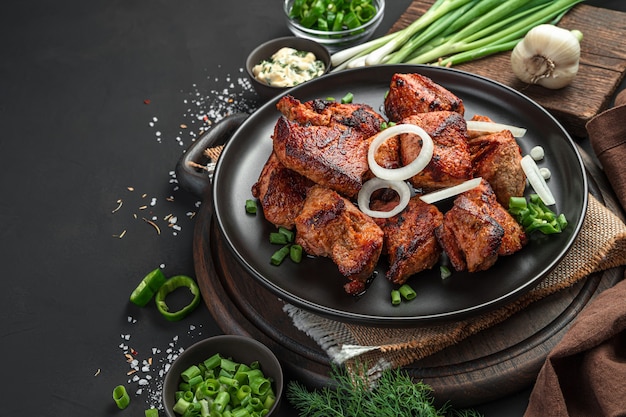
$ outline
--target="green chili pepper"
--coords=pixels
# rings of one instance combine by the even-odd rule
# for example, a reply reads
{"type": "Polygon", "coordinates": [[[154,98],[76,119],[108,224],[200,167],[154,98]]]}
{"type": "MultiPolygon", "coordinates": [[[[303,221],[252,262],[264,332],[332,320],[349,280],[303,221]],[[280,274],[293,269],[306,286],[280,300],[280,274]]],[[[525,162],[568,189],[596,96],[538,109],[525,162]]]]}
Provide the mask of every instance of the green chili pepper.
{"type": "Polygon", "coordinates": [[[130,296],[130,301],[135,304],[141,307],[145,306],[159,289],[166,281],[166,278],[161,269],[157,268],[145,276],[139,284],[132,292],[130,296]]]}
{"type": "Polygon", "coordinates": [[[162,285],[156,294],[155,301],[159,311],[168,321],[179,321],[185,317],[199,305],[201,296],[199,288],[195,281],[189,277],[184,275],[179,275],[171,278],[162,285]],[[166,302],[166,297],[175,290],[182,287],[187,287],[191,293],[193,297],[189,304],[177,311],[171,312],[166,302]]]}

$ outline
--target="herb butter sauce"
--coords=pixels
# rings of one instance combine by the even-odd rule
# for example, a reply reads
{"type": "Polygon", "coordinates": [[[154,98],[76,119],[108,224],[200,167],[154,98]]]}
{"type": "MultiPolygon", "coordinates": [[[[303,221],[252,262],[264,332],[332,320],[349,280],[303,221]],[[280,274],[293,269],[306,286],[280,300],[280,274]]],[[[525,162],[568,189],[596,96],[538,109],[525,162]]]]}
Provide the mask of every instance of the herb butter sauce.
{"type": "Polygon", "coordinates": [[[291,87],[314,78],[323,74],[325,70],[325,64],[320,60],[311,52],[301,51],[288,47],[284,47],[279,50],[269,59],[255,65],[252,71],[256,79],[270,86],[279,87],[291,87]]]}

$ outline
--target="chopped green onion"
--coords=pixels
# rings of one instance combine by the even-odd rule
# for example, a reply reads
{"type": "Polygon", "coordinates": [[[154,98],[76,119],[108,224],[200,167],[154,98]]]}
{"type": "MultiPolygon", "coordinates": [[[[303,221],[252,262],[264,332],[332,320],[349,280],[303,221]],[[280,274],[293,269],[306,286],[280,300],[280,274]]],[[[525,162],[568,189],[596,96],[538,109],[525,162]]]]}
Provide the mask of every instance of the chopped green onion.
{"type": "Polygon", "coordinates": [[[303,247],[300,245],[295,244],[290,246],[290,251],[289,255],[291,260],[296,263],[300,263],[302,259],[303,247]]]}
{"type": "Polygon", "coordinates": [[[450,270],[447,266],[441,265],[440,268],[440,275],[442,280],[449,278],[451,275],[452,274],[450,270]]]}
{"type": "Polygon", "coordinates": [[[183,371],[181,374],[183,381],[188,382],[194,377],[198,376],[202,373],[199,367],[195,365],[192,365],[183,371]]]}
{"type": "Polygon", "coordinates": [[[285,235],[286,238],[288,242],[293,242],[295,235],[293,231],[284,227],[280,226],[278,230],[281,234],[285,235]]]}
{"type": "Polygon", "coordinates": [[[401,302],[401,295],[399,290],[395,289],[394,289],[392,290],[391,291],[391,299],[392,305],[399,305],[401,302]]]}
{"type": "MultiPolygon", "coordinates": [[[[243,364],[222,356],[218,353],[192,367],[203,368],[205,363],[212,365],[218,364],[213,370],[218,379],[213,379],[213,371],[209,374],[204,373],[200,375],[201,382],[197,384],[198,389],[186,390],[179,389],[174,395],[175,402],[172,410],[178,415],[185,417],[190,416],[219,416],[226,417],[236,415],[248,417],[266,415],[276,403],[276,396],[272,386],[272,379],[265,376],[258,363],[243,364]]],[[[178,385],[184,385],[183,381],[178,385]]]]}
{"type": "Polygon", "coordinates": [[[565,214],[556,215],[541,199],[537,194],[531,194],[528,201],[523,197],[511,197],[509,203],[509,212],[518,222],[524,229],[527,234],[538,231],[544,234],[553,234],[560,233],[563,229],[567,227],[568,223],[565,214]]]}
{"type": "Polygon", "coordinates": [[[295,0],[289,11],[289,17],[301,25],[307,28],[323,31],[332,31],[336,32],[344,30],[357,28],[372,20],[377,13],[377,9],[371,0],[353,0],[349,1],[335,0],[295,0]]]}
{"type": "Polygon", "coordinates": [[[352,102],[354,98],[353,93],[349,92],[341,99],[341,103],[344,104],[352,103],[352,102]]]}
{"type": "Polygon", "coordinates": [[[278,244],[283,245],[288,243],[288,239],[286,235],[282,233],[278,232],[271,232],[269,238],[271,244],[278,244]]]}
{"type": "Polygon", "coordinates": [[[411,286],[407,284],[402,284],[404,285],[401,285],[399,289],[398,289],[402,297],[408,301],[409,301],[415,298],[417,294],[416,293],[411,286]]]}
{"type": "Polygon", "coordinates": [[[257,205],[255,200],[251,199],[247,199],[245,203],[245,209],[247,213],[252,214],[256,214],[257,210],[257,205]]]}
{"type": "Polygon", "coordinates": [[[130,402],[130,398],[126,389],[124,385],[119,385],[114,388],[113,393],[113,398],[116,404],[120,409],[124,409],[128,406],[130,402]]]}
{"type": "Polygon", "coordinates": [[[150,408],[145,410],[145,417],[159,417],[159,414],[158,409],[154,408],[150,408]]]}
{"type": "Polygon", "coordinates": [[[281,264],[285,258],[289,255],[290,251],[290,245],[286,245],[284,246],[278,250],[271,256],[270,261],[272,265],[276,265],[277,266],[281,264]]]}

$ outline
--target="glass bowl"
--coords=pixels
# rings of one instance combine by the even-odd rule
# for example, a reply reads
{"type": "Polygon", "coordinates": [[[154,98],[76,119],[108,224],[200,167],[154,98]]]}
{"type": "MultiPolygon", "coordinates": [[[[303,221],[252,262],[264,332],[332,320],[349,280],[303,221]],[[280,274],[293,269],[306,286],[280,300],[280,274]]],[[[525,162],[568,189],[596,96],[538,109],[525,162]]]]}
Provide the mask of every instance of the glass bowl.
{"type": "Polygon", "coordinates": [[[297,20],[290,18],[289,13],[295,0],[284,0],[283,8],[287,24],[292,33],[297,36],[314,40],[323,45],[332,52],[334,52],[364,42],[370,38],[381,22],[384,15],[385,5],[385,0],[373,0],[373,3],[377,10],[375,16],[370,20],[364,24],[356,28],[339,31],[324,31],[307,28],[299,24],[297,20]]]}

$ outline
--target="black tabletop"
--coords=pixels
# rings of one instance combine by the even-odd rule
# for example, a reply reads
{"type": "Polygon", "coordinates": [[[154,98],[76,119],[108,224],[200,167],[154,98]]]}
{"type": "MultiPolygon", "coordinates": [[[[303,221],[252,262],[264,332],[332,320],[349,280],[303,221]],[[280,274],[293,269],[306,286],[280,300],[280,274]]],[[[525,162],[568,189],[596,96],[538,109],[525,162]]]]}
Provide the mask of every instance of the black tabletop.
{"type": "MultiPolygon", "coordinates": [[[[3,281],[0,299],[3,312],[0,334],[3,382],[3,415],[75,416],[102,415],[143,415],[143,409],[158,405],[163,374],[177,353],[201,339],[222,333],[204,305],[179,323],[166,322],[154,308],[139,308],[129,303],[128,295],[146,273],[160,266],[167,275],[194,274],[192,251],[194,215],[200,205],[199,198],[179,188],[174,173],[176,161],[202,130],[233,112],[253,112],[261,103],[247,80],[242,66],[249,51],[264,40],[290,34],[283,21],[281,1],[120,0],[60,1],[23,0],[6,3],[0,16],[0,158],[4,173],[0,181],[0,229],[3,281]],[[129,409],[120,412],[112,400],[112,388],[122,383],[132,396],[129,409]]],[[[522,416],[530,389],[479,408],[487,416],[522,416]]],[[[386,32],[408,6],[411,0],[391,0],[377,35],[386,32]]],[[[621,1],[597,2],[602,7],[625,8],[621,1]]],[[[285,403],[280,415],[294,415],[285,403]]]]}

